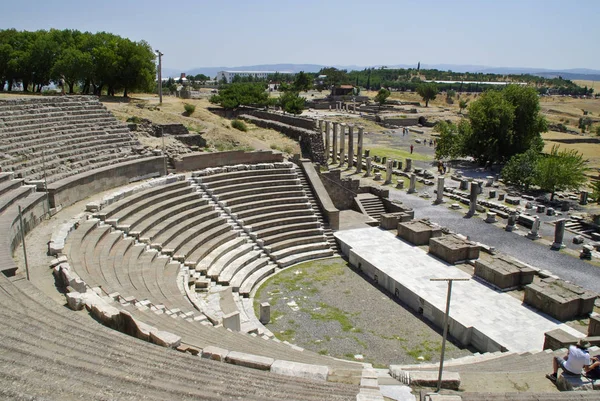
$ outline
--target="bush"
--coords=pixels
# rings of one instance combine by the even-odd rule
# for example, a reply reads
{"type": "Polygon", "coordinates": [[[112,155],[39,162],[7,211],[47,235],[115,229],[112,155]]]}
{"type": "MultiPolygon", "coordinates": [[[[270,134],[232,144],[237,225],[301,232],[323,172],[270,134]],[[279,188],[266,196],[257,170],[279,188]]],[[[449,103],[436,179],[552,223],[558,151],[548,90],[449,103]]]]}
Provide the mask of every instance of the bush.
{"type": "Polygon", "coordinates": [[[192,104],[186,103],[184,105],[184,109],[187,116],[188,114],[188,116],[194,113],[196,108],[196,106],[192,104]]]}
{"type": "Polygon", "coordinates": [[[247,131],[247,127],[245,123],[241,120],[235,119],[236,120],[232,120],[231,125],[234,128],[245,132],[247,131]]]}
{"type": "Polygon", "coordinates": [[[136,116],[132,116],[127,119],[127,122],[136,124],[140,124],[142,121],[142,119],[140,117],[136,116]]]}

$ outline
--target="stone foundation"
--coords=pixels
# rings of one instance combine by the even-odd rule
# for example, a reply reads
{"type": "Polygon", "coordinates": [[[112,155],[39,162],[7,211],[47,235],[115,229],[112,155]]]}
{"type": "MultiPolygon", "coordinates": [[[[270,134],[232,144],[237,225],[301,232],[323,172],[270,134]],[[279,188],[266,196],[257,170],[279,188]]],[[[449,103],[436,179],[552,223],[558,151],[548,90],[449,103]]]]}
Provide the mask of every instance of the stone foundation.
{"type": "Polygon", "coordinates": [[[525,287],[525,292],[524,303],[525,303],[559,320],[564,321],[571,320],[575,318],[589,315],[593,310],[594,304],[597,294],[593,293],[573,284],[558,279],[547,278],[536,284],[530,284],[525,287]]]}
{"type": "Polygon", "coordinates": [[[440,237],[442,233],[441,227],[436,224],[430,222],[429,220],[422,219],[416,221],[402,222],[397,225],[398,235],[401,238],[417,246],[429,244],[431,238],[440,237]]]}
{"type": "Polygon", "coordinates": [[[475,262],[475,269],[474,274],[478,277],[498,288],[503,290],[507,290],[526,285],[532,283],[535,274],[535,270],[519,262],[507,255],[496,255],[490,260],[482,260],[480,259],[475,262]]]}
{"type": "Polygon", "coordinates": [[[445,235],[438,238],[431,238],[429,242],[429,252],[434,255],[447,262],[453,264],[462,261],[479,258],[480,247],[473,242],[464,239],[455,235],[445,235]]]}

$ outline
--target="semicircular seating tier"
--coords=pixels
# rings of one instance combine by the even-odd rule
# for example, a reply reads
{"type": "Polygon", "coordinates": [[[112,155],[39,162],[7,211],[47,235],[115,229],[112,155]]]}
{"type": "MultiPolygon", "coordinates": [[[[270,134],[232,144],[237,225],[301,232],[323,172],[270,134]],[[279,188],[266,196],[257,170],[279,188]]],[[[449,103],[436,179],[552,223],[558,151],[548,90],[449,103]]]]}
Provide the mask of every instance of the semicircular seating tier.
{"type": "Polygon", "coordinates": [[[48,184],[69,176],[117,163],[143,157],[139,143],[132,135],[127,126],[115,118],[95,96],[66,96],[64,97],[44,97],[29,99],[0,100],[0,168],[5,172],[13,172],[15,178],[23,178],[28,184],[44,180],[44,170],[48,184]]]}
{"type": "MultiPolygon", "coordinates": [[[[357,386],[284,376],[202,358],[145,342],[100,325],[82,312],[72,312],[41,293],[37,287],[21,277],[8,278],[0,273],[0,359],[3,367],[0,376],[0,398],[13,400],[50,399],[74,400],[78,399],[101,400],[109,399],[130,400],[204,399],[209,400],[241,399],[254,400],[281,400],[293,394],[294,399],[307,401],[328,400],[356,400],[357,386]]],[[[227,331],[212,329],[213,335],[227,331]]]]}
{"type": "MultiPolygon", "coordinates": [[[[223,285],[236,281],[250,289],[260,278],[273,272],[277,267],[255,241],[200,187],[192,180],[183,180],[141,190],[102,209],[89,219],[82,220],[68,238],[64,251],[74,272],[91,288],[101,288],[99,292],[112,298],[115,304],[142,322],[182,337],[183,343],[200,348],[216,346],[235,351],[257,354],[276,359],[285,359],[297,362],[349,368],[357,368],[353,363],[339,361],[275,341],[266,336],[258,337],[213,327],[222,323],[221,317],[194,307],[189,293],[219,283],[223,285]]],[[[295,171],[288,163],[285,168],[267,170],[274,181],[278,170],[285,171],[287,176],[295,176],[295,171]]],[[[332,251],[321,233],[319,238],[326,252],[318,256],[330,256],[332,251]]],[[[294,189],[303,206],[305,210],[311,211],[301,191],[294,189]]],[[[311,223],[315,234],[321,232],[313,217],[311,223]]],[[[289,184],[296,187],[295,177],[289,184]]]]}

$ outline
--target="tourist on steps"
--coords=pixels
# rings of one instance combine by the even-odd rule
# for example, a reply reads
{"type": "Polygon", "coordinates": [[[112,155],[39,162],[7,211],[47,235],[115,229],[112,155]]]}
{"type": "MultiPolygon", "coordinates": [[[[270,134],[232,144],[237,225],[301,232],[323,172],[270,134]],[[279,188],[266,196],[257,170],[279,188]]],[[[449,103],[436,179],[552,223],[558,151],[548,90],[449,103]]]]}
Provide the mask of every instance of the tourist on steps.
{"type": "Polygon", "coordinates": [[[565,357],[561,359],[560,357],[556,356],[553,360],[553,373],[545,376],[553,382],[557,381],[557,374],[559,367],[562,368],[565,374],[573,376],[580,376],[583,369],[588,369],[591,364],[590,357],[587,349],[591,345],[586,341],[581,338],[575,346],[571,345],[565,357]]]}
{"type": "Polygon", "coordinates": [[[590,379],[593,380],[599,380],[600,378],[600,355],[597,355],[590,358],[591,364],[586,370],[585,368],[585,376],[590,379]]]}

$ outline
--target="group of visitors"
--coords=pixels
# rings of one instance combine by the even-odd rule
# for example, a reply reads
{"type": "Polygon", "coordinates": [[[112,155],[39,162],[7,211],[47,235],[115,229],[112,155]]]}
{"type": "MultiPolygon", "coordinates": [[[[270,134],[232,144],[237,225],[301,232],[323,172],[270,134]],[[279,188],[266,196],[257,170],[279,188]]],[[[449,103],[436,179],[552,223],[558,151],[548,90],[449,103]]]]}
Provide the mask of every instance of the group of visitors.
{"type": "Polygon", "coordinates": [[[553,359],[553,373],[545,375],[547,378],[556,383],[558,369],[561,368],[566,376],[567,375],[579,377],[584,371],[584,376],[590,379],[595,380],[600,379],[600,355],[590,356],[588,350],[590,343],[584,340],[579,340],[576,345],[571,345],[568,350],[567,355],[562,358],[558,357],[558,356],[553,359]]]}

